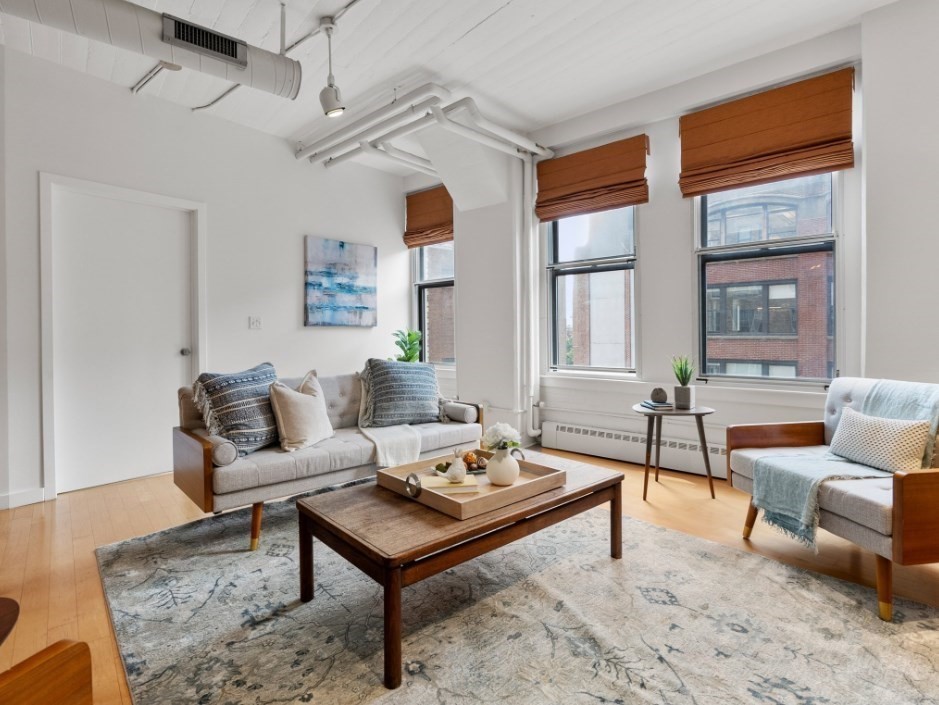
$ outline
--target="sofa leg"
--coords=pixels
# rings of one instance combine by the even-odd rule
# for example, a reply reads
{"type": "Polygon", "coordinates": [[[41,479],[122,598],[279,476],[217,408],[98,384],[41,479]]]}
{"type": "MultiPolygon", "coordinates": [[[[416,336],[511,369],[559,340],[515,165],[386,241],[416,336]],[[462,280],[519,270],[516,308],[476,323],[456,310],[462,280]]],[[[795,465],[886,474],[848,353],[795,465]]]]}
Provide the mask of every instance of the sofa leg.
{"type": "Polygon", "coordinates": [[[893,600],[892,587],[892,571],[893,565],[891,560],[880,555],[876,555],[876,582],[878,597],[878,605],[880,618],[885,621],[892,621],[892,604],[893,600]]]}
{"type": "Polygon", "coordinates": [[[252,514],[251,533],[250,550],[254,551],[258,548],[261,529],[263,506],[263,502],[252,504],[252,514]]]}
{"type": "Polygon", "coordinates": [[[751,498],[742,534],[744,539],[749,539],[751,535],[759,510],[754,504],[752,498],[751,498]]]}

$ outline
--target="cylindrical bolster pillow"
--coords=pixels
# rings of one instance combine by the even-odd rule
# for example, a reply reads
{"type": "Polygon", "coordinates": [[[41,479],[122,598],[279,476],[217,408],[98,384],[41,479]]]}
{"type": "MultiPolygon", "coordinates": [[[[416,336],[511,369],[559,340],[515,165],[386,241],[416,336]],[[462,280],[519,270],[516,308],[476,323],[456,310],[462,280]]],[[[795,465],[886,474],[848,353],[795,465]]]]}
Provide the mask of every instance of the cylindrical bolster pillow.
{"type": "Polygon", "coordinates": [[[453,401],[449,401],[444,403],[444,412],[448,418],[461,423],[476,423],[478,416],[477,407],[467,404],[453,401]]]}
{"type": "Polygon", "coordinates": [[[233,463],[238,457],[238,450],[234,443],[230,440],[221,436],[208,434],[204,428],[192,430],[194,433],[208,440],[212,443],[212,457],[213,465],[220,467],[224,467],[233,463]]]}

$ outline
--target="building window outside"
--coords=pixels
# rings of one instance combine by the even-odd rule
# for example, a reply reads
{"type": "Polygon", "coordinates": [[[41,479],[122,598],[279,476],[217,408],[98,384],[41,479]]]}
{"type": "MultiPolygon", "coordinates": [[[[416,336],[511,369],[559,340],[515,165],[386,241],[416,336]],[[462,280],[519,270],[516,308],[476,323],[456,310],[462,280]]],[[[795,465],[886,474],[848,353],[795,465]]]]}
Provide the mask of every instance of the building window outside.
{"type": "Polygon", "coordinates": [[[635,371],[634,276],[636,263],[635,240],[635,208],[627,207],[596,213],[562,218],[552,222],[549,227],[547,267],[552,305],[551,325],[552,367],[556,369],[605,369],[623,371],[635,371]]]}
{"type": "Polygon", "coordinates": [[[835,367],[834,238],[832,215],[833,184],[832,174],[821,174],[731,190],[700,197],[702,229],[698,250],[701,284],[702,368],[708,376],[738,376],[768,378],[829,379],[835,367]]]}
{"type": "Polygon", "coordinates": [[[454,260],[453,241],[418,248],[416,294],[417,298],[418,326],[422,336],[422,361],[440,365],[455,365],[454,302],[454,260]]]}

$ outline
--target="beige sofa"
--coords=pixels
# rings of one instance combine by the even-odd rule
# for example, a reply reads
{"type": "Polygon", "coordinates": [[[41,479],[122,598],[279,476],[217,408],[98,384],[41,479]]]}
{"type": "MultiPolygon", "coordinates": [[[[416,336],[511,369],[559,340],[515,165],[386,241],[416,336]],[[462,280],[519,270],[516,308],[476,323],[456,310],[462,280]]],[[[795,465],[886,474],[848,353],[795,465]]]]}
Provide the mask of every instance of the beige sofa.
{"type": "MultiPolygon", "coordinates": [[[[209,435],[200,414],[194,406],[192,388],[185,387],[178,390],[180,425],[173,429],[174,483],[205,512],[217,512],[249,505],[253,506],[251,550],[258,546],[263,505],[265,501],[294,495],[332,485],[374,476],[377,467],[374,444],[358,430],[358,420],[361,390],[358,374],[330,377],[319,377],[326,401],[328,415],[335,432],[334,436],[310,447],[290,453],[282,451],[279,446],[271,446],[239,458],[232,443],[223,438],[209,435]]],[[[421,459],[442,455],[462,447],[476,447],[482,432],[482,411],[477,405],[451,402],[445,408],[449,421],[413,425],[421,437],[421,459]]],[[[293,388],[298,388],[301,378],[279,380],[293,388]]]]}
{"type": "MultiPolygon", "coordinates": [[[[889,622],[892,617],[892,568],[894,562],[904,565],[939,562],[939,471],[936,467],[939,456],[937,451],[934,467],[910,472],[896,472],[893,477],[826,481],[821,485],[818,496],[820,512],[819,526],[876,554],[877,570],[876,575],[880,617],[889,622]]],[[[865,397],[878,380],[846,377],[833,380],[829,388],[822,421],[812,422],[737,425],[727,427],[728,476],[734,487],[752,495],[754,467],[760,457],[788,455],[823,455],[827,453],[843,409],[847,407],[861,411],[865,397]]],[[[751,501],[743,532],[744,538],[749,540],[758,512],[751,501]]]]}

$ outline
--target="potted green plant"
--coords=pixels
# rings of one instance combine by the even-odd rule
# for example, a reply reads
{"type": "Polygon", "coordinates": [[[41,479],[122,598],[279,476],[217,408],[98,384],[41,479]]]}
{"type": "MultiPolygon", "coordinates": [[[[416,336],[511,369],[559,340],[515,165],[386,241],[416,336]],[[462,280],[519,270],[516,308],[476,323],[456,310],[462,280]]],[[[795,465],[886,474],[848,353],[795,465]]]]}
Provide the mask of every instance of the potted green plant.
{"type": "Polygon", "coordinates": [[[690,357],[685,355],[672,356],[671,363],[678,385],[674,387],[674,403],[675,409],[680,409],[687,410],[695,407],[695,388],[689,384],[693,377],[695,372],[695,367],[690,357]]]}
{"type": "Polygon", "coordinates": [[[404,362],[419,362],[421,350],[421,332],[417,330],[403,329],[394,332],[395,344],[401,351],[393,360],[404,362]]]}

